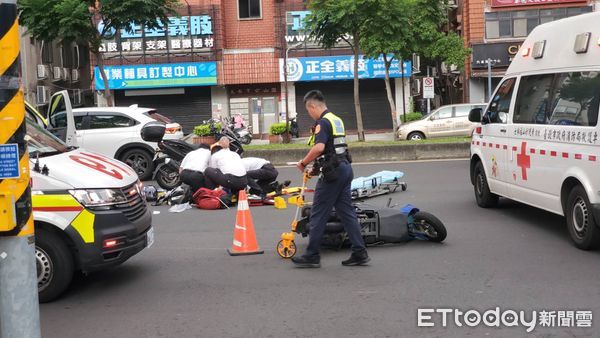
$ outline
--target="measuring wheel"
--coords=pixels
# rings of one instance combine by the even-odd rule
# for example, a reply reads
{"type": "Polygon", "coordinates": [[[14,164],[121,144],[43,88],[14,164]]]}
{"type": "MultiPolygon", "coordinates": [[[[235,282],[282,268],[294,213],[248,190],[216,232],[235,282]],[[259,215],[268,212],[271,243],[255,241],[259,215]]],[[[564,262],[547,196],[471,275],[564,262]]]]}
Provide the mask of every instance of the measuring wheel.
{"type": "Polygon", "coordinates": [[[297,249],[294,241],[292,240],[280,240],[277,245],[277,252],[281,258],[292,258],[295,254],[297,249]]]}

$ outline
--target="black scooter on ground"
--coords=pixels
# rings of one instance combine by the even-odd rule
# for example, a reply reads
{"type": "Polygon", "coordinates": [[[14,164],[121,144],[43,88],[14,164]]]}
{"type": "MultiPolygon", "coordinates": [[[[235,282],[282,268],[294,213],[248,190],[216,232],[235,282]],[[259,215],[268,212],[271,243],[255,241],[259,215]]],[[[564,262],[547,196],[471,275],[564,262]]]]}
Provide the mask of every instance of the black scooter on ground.
{"type": "MultiPolygon", "coordinates": [[[[380,208],[361,203],[353,203],[361,229],[361,233],[366,245],[373,245],[405,242],[416,239],[437,242],[441,242],[447,237],[447,231],[443,223],[436,217],[430,213],[420,210],[409,203],[400,208],[396,206],[390,207],[392,199],[390,197],[386,207],[380,208]]],[[[296,233],[304,237],[308,236],[310,232],[310,222],[311,206],[304,204],[304,190],[310,176],[306,171],[303,176],[303,184],[300,195],[296,198],[297,204],[296,214],[291,226],[291,231],[282,234],[276,248],[279,255],[283,258],[290,258],[294,256],[297,250],[294,238],[296,233]]],[[[350,243],[340,219],[333,210],[328,220],[322,240],[322,246],[331,247],[338,249],[350,243]]]]}

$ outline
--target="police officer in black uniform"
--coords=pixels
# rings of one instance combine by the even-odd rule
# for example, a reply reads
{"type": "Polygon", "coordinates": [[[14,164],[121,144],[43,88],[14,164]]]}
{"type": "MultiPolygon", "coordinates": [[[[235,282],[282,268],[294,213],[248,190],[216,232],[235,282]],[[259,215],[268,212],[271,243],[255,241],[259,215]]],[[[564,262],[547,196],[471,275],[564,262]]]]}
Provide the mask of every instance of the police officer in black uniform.
{"type": "Polygon", "coordinates": [[[350,156],[345,139],[345,133],[343,121],[328,110],[322,93],[317,90],[312,90],[305,95],[304,100],[305,107],[312,119],[316,121],[314,132],[309,143],[313,143],[312,148],[304,158],[297,163],[298,170],[304,171],[309,163],[315,161],[314,165],[320,175],[316,187],[310,219],[309,244],[304,255],[291,258],[297,267],[312,268],[320,268],[320,246],[325,227],[333,207],[341,220],[352,246],[352,253],[349,259],[341,263],[346,266],[363,265],[370,261],[361,233],[355,210],[352,204],[350,187],[353,176],[350,156]]]}

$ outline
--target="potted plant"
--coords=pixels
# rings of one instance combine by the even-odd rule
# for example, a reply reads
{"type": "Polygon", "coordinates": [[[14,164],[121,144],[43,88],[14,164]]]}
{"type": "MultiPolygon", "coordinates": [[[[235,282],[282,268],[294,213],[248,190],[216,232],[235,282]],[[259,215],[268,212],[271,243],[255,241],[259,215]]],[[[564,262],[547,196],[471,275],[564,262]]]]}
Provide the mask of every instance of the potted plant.
{"type": "Polygon", "coordinates": [[[282,139],[281,135],[285,133],[286,131],[286,124],[285,122],[281,122],[279,123],[275,123],[269,126],[269,142],[272,143],[281,143],[282,139]]]}
{"type": "MultiPolygon", "coordinates": [[[[216,141],[212,131],[211,132],[210,124],[202,124],[197,126],[196,126],[193,131],[196,136],[193,140],[194,145],[195,144],[205,144],[210,145],[215,143],[216,141]]],[[[221,129],[219,125],[216,125],[217,129],[221,129]]]]}

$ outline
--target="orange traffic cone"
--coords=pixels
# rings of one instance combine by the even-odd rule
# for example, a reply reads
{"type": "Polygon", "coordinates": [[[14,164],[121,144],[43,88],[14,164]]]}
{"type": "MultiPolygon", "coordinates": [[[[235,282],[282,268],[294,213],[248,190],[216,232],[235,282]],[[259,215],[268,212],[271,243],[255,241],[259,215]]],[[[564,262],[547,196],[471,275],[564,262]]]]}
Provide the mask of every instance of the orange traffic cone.
{"type": "Polygon", "coordinates": [[[228,253],[233,256],[242,255],[261,254],[265,253],[259,247],[257,242],[253,223],[246,192],[244,190],[240,190],[239,194],[236,221],[234,231],[233,245],[232,245],[231,249],[228,249],[228,253]]]}

